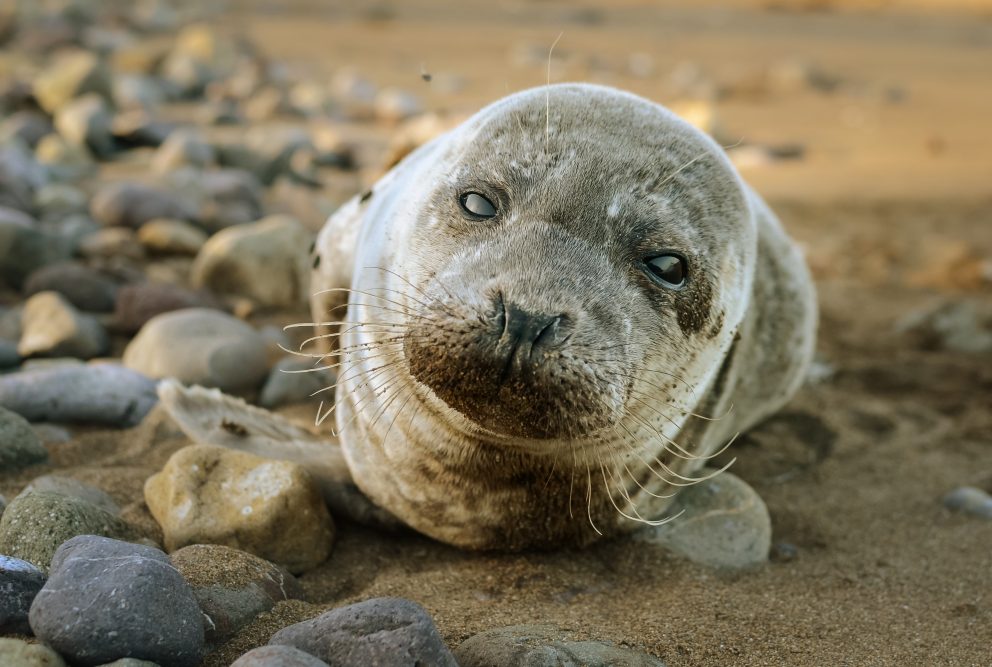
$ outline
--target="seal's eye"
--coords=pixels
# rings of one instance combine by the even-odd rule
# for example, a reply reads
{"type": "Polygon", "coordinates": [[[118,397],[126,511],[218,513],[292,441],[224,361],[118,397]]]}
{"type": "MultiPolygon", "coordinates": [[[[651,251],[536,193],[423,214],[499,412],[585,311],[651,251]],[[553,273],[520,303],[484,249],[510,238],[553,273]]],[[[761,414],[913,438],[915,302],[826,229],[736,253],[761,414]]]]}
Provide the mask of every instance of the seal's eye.
{"type": "Polygon", "coordinates": [[[493,203],[485,197],[475,192],[468,192],[460,196],[460,202],[463,209],[472,216],[478,218],[486,219],[494,217],[497,211],[493,203]]]}
{"type": "Polygon", "coordinates": [[[686,261],[679,256],[672,254],[664,254],[646,258],[645,263],[648,274],[658,283],[667,287],[680,287],[684,285],[686,273],[686,261]]]}

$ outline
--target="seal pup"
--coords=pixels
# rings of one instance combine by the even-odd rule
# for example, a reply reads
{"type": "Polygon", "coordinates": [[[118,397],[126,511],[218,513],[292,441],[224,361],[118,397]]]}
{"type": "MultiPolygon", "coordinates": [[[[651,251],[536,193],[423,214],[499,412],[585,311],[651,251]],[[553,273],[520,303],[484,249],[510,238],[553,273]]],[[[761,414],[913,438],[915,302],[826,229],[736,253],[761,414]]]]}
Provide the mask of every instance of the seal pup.
{"type": "Polygon", "coordinates": [[[656,103],[617,89],[585,84],[559,84],[523,91],[493,103],[459,126],[414,151],[364,194],[350,201],[329,219],[315,243],[312,307],[316,364],[338,367],[334,414],[337,438],[320,436],[219,393],[164,382],[160,391],[164,405],[193,439],[305,462],[323,483],[332,509],[385,520],[390,516],[426,535],[463,548],[513,550],[588,544],[600,538],[679,520],[673,506],[718,472],[703,467],[736,436],[779,409],[799,388],[812,356],[816,323],[815,293],[805,262],[768,207],[742,180],[716,142],[656,103]]]}

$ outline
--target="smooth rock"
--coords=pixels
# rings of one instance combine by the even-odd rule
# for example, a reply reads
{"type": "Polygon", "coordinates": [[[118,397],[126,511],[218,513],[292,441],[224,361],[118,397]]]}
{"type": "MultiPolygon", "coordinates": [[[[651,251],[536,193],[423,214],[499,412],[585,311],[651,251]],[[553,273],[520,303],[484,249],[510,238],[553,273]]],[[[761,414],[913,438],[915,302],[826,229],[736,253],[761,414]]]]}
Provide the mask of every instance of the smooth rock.
{"type": "Polygon", "coordinates": [[[117,284],[100,273],[77,262],[64,262],[46,266],[32,273],[24,283],[23,292],[27,297],[46,291],[58,293],[75,307],[85,311],[96,312],[108,312],[114,310],[117,288],[117,284]]]}
{"type": "Polygon", "coordinates": [[[42,138],[55,130],[47,116],[35,111],[23,110],[14,113],[7,117],[0,126],[0,142],[4,142],[13,137],[17,137],[30,147],[34,149],[42,138]]]}
{"type": "Polygon", "coordinates": [[[167,101],[167,95],[161,84],[155,78],[138,74],[122,74],[115,77],[113,81],[113,95],[116,106],[121,109],[130,109],[150,110],[157,108],[167,101]]]}
{"type": "Polygon", "coordinates": [[[195,130],[181,129],[171,133],[164,143],[160,146],[153,157],[150,165],[152,170],[160,174],[165,174],[185,166],[205,167],[215,162],[215,154],[211,145],[205,142],[195,130]]]}
{"type": "Polygon", "coordinates": [[[327,663],[311,655],[293,647],[284,645],[270,645],[256,648],[246,653],[232,663],[231,667],[329,667],[327,663]]]}
{"type": "Polygon", "coordinates": [[[388,122],[397,123],[423,112],[424,108],[423,104],[417,96],[405,90],[394,88],[387,88],[378,92],[375,98],[374,105],[375,114],[380,119],[388,122]]]}
{"type": "Polygon", "coordinates": [[[179,194],[157,187],[131,182],[121,182],[104,186],[96,193],[91,202],[90,212],[94,220],[104,225],[137,228],[148,221],[161,218],[168,218],[194,221],[196,214],[195,208],[179,194]]]}
{"type": "Polygon", "coordinates": [[[41,107],[50,114],[54,114],[75,98],[91,93],[99,95],[107,101],[111,100],[111,85],[108,69],[98,56],[85,51],[76,51],[56,57],[49,66],[34,79],[34,95],[41,107]]]}
{"type": "Polygon", "coordinates": [[[313,619],[292,625],[277,632],[269,641],[269,645],[289,645],[315,656],[332,665],[376,665],[380,667],[412,667],[416,665],[431,665],[437,667],[457,667],[457,663],[441,637],[430,615],[419,604],[400,598],[376,598],[326,612],[313,619]]]}
{"type": "Polygon", "coordinates": [[[194,291],[169,283],[147,282],[129,285],[119,289],[114,314],[114,325],[116,329],[128,333],[134,333],[141,329],[148,321],[160,314],[188,308],[207,308],[222,309],[223,304],[209,293],[194,291]]]}
{"type": "Polygon", "coordinates": [[[219,388],[225,391],[256,388],[267,374],[267,351],[264,339],[249,325],[225,313],[205,308],[190,308],[156,316],[149,321],[125,349],[123,357],[124,365],[154,378],[173,377],[185,383],[219,388]]]}
{"type": "Polygon", "coordinates": [[[663,662],[645,653],[599,641],[575,641],[570,639],[566,633],[551,625],[519,625],[485,631],[467,639],[453,652],[460,667],[502,667],[506,665],[526,665],[530,667],[665,667],[663,662]]]}
{"type": "Polygon", "coordinates": [[[2,339],[0,339],[0,370],[4,370],[16,367],[21,364],[21,357],[17,350],[16,343],[2,339]]]}
{"type": "Polygon", "coordinates": [[[67,103],[60,109],[55,117],[55,126],[59,133],[67,142],[81,146],[86,146],[96,157],[105,158],[113,154],[116,148],[112,131],[112,116],[109,108],[103,98],[90,94],[67,103]]]}
{"type": "Polygon", "coordinates": [[[304,572],[322,563],[329,555],[334,536],[334,525],[316,485],[303,467],[292,462],[269,460],[249,454],[209,445],[196,445],[182,449],[173,455],[161,472],[149,478],[145,486],[145,501],[163,530],[168,551],[198,543],[221,544],[249,552],[284,567],[294,573],[304,572]]]}
{"type": "Polygon", "coordinates": [[[23,489],[22,493],[38,492],[47,493],[53,493],[84,501],[113,515],[119,515],[121,510],[118,504],[105,492],[101,489],[73,478],[54,474],[49,474],[34,479],[23,489]]]}
{"type": "Polygon", "coordinates": [[[116,516],[80,499],[49,492],[25,492],[12,500],[0,520],[0,553],[27,561],[44,570],[48,570],[54,554],[63,542],[80,535],[99,535],[124,539],[137,539],[141,537],[131,526],[116,516]]]}
{"type": "Polygon", "coordinates": [[[138,231],[138,239],[147,250],[154,253],[165,254],[196,255],[208,239],[208,235],[199,228],[182,220],[158,219],[145,223],[138,231]]]}
{"type": "Polygon", "coordinates": [[[682,515],[665,524],[642,529],[633,534],[634,539],[661,546],[696,563],[712,567],[728,569],[740,569],[759,565],[767,561],[771,543],[771,523],[767,508],[761,498],[751,487],[734,475],[724,472],[712,478],[681,490],[668,512],[668,516],[682,515]]]}
{"type": "Polygon", "coordinates": [[[30,563],[16,558],[0,555],[0,635],[11,634],[31,635],[31,630],[28,621],[28,614],[32,601],[46,581],[46,576],[42,571],[30,563]]]}
{"type": "Polygon", "coordinates": [[[191,274],[191,282],[196,286],[207,287],[216,292],[246,297],[263,305],[285,307],[304,303],[309,296],[309,277],[311,270],[308,248],[312,240],[310,232],[298,221],[287,216],[272,216],[257,223],[229,228],[219,232],[209,239],[196,258],[191,274]]]}
{"type": "Polygon", "coordinates": [[[128,148],[153,147],[159,147],[175,129],[174,124],[158,120],[147,111],[135,109],[116,115],[112,122],[112,132],[119,146],[128,148]]]}
{"type": "Polygon", "coordinates": [[[290,355],[281,359],[271,371],[259,395],[258,405],[270,409],[284,405],[316,400],[330,400],[328,391],[320,391],[334,385],[336,378],[336,372],[322,368],[327,364],[314,359],[290,355]]]}
{"type": "Polygon", "coordinates": [[[0,376],[0,405],[33,422],[88,423],[119,427],[133,426],[140,422],[158,401],[154,381],[139,373],[115,364],[101,363],[19,372],[0,376]]]}
{"type": "Polygon", "coordinates": [[[20,210],[4,206],[0,206],[0,224],[14,225],[26,228],[35,228],[38,224],[34,217],[20,210]]]}
{"type": "Polygon", "coordinates": [[[105,353],[110,345],[106,332],[95,318],[79,312],[63,297],[58,292],[46,291],[32,295],[24,305],[22,317],[22,334],[18,346],[18,353],[25,357],[36,355],[54,357],[65,356],[88,359],[105,353]]]}
{"type": "Polygon", "coordinates": [[[303,598],[302,588],[293,575],[273,564],[254,555],[225,546],[208,544],[195,544],[180,549],[170,554],[170,560],[189,584],[207,620],[205,627],[207,644],[217,645],[223,643],[260,614],[273,608],[278,601],[303,598]]]}
{"type": "MultiPolygon", "coordinates": [[[[0,470],[10,471],[46,461],[48,457],[48,453],[29,423],[20,415],[15,412],[4,407],[0,408],[0,470]]],[[[4,404],[0,400],[0,406],[4,404]]]]}
{"type": "Polygon", "coordinates": [[[98,665],[126,657],[142,659],[177,667],[195,667],[203,657],[204,636],[202,615],[190,588],[162,552],[153,548],[90,535],[72,538],[61,546],[53,558],[50,578],[35,599],[30,612],[30,624],[36,635],[76,665],[98,665]]]}
{"type": "Polygon", "coordinates": [[[948,493],[943,500],[944,505],[949,509],[982,518],[992,520],[992,495],[977,487],[963,486],[948,493]]]}
{"type": "Polygon", "coordinates": [[[262,196],[263,192],[261,184],[251,173],[236,169],[220,169],[200,174],[197,178],[197,187],[203,192],[197,220],[210,231],[216,231],[228,227],[258,220],[263,215],[262,196]]]}
{"type": "Polygon", "coordinates": [[[13,288],[20,288],[27,276],[39,268],[67,257],[69,249],[60,240],[42,231],[8,221],[0,220],[0,278],[13,288]]]}
{"type": "Polygon", "coordinates": [[[96,164],[89,149],[84,145],[70,142],[58,134],[50,134],[41,139],[36,149],[36,155],[40,164],[44,165],[57,181],[75,181],[88,175],[96,170],[96,164]]]}
{"type": "Polygon", "coordinates": [[[79,241],[78,248],[79,254],[88,259],[93,260],[101,259],[114,263],[123,260],[143,260],[145,256],[143,247],[139,242],[135,231],[126,227],[104,227],[86,235],[79,241]]]}
{"type": "Polygon", "coordinates": [[[0,190],[0,206],[5,206],[32,213],[34,191],[51,180],[48,171],[36,161],[28,145],[17,138],[13,138],[0,148],[0,182],[3,186],[0,190]]]}
{"type": "Polygon", "coordinates": [[[57,222],[70,215],[87,213],[89,198],[82,190],[63,183],[51,183],[40,188],[35,193],[34,202],[41,219],[46,221],[57,222]]]}
{"type": "Polygon", "coordinates": [[[5,667],[66,667],[66,664],[59,655],[46,646],[11,638],[0,638],[0,663],[5,667]]]}

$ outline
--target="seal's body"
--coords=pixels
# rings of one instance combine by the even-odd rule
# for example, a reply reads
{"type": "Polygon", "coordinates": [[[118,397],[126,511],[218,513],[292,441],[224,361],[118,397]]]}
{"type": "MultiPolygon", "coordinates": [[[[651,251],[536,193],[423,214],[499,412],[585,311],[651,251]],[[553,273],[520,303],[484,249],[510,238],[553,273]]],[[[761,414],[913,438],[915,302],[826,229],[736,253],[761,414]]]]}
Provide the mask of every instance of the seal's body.
{"type": "MultiPolygon", "coordinates": [[[[675,493],[707,477],[702,467],[735,436],[781,407],[799,388],[812,355],[816,323],[815,294],[804,261],[761,199],[742,181],[718,145],[665,108],[633,95],[601,86],[565,84],[524,91],[499,101],[411,154],[365,194],[352,200],[331,218],[317,239],[312,307],[318,339],[339,365],[335,421],[346,470],[317,475],[340,482],[346,474],[373,503],[422,533],[458,546],[476,549],[546,548],[589,543],[601,536],[668,521],[675,493]]],[[[195,438],[217,440],[223,408],[205,415],[203,400],[181,402],[167,390],[162,397],[195,438]]],[[[289,433],[295,452],[280,451],[270,424],[256,429],[268,434],[231,444],[283,458],[334,460],[289,433]]],[[[241,422],[263,419],[255,411],[241,422]]]]}

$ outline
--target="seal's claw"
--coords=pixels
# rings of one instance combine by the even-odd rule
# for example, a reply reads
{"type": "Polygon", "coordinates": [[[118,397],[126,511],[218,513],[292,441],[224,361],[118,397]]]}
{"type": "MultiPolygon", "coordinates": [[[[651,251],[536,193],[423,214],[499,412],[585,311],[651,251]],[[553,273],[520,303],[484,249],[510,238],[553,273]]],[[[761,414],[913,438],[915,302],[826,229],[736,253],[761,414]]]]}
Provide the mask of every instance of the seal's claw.
{"type": "Polygon", "coordinates": [[[659,545],[696,563],[718,568],[739,569],[758,565],[767,561],[771,540],[771,525],[767,507],[756,491],[738,477],[725,472],[713,478],[682,490],[668,510],[671,515],[685,512],[678,518],[663,525],[643,529],[634,534],[635,539],[659,545]]]}

